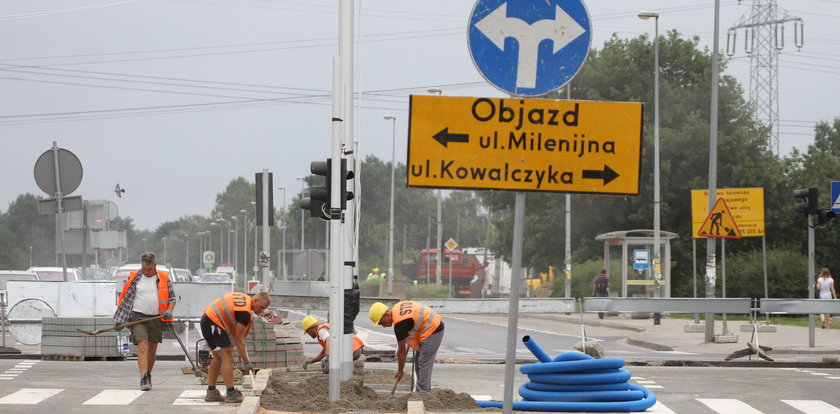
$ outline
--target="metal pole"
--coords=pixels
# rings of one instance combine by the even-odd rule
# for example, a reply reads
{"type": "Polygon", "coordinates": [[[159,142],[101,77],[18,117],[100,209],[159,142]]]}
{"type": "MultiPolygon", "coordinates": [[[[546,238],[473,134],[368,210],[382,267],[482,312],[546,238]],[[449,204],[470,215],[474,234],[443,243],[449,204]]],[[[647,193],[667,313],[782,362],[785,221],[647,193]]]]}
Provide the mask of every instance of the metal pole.
{"type": "MultiPolygon", "coordinates": [[[[809,213],[808,218],[808,288],[806,291],[806,298],[810,299],[812,290],[815,283],[815,234],[816,216],[809,213]]],[[[815,327],[814,314],[808,314],[809,326],[809,347],[815,347],[815,327]]]]}
{"type": "MultiPolygon", "coordinates": [[[[341,365],[341,342],[344,336],[343,327],[343,309],[341,302],[343,295],[341,268],[342,257],[341,253],[342,243],[340,221],[341,212],[340,195],[340,185],[332,185],[329,204],[330,212],[329,230],[331,238],[330,248],[332,252],[329,263],[330,273],[329,313],[330,331],[329,367],[328,388],[330,401],[336,401],[340,399],[341,365]]],[[[333,90],[332,111],[333,115],[331,148],[332,168],[330,173],[332,182],[337,184],[342,178],[340,172],[340,161],[342,156],[340,148],[342,131],[344,126],[342,120],[343,113],[341,109],[343,87],[342,80],[342,58],[333,57],[333,90]]],[[[352,10],[352,4],[345,0],[340,2],[340,33],[342,37],[346,28],[345,14],[352,10]]],[[[310,269],[309,278],[312,278],[310,269]]]]}
{"type": "Polygon", "coordinates": [[[442,209],[442,204],[441,191],[439,188],[438,192],[437,205],[437,243],[436,247],[437,253],[436,262],[436,283],[439,284],[441,283],[442,249],[442,223],[441,219],[442,209]]]}
{"type": "Polygon", "coordinates": [[[243,225],[243,278],[247,281],[248,272],[248,268],[247,257],[248,259],[247,250],[247,243],[248,239],[247,235],[248,219],[247,210],[241,208],[240,212],[244,218],[243,225]]]}
{"type": "MultiPolygon", "coordinates": [[[[766,236],[762,236],[762,252],[763,266],[764,288],[764,297],[765,299],[769,298],[768,282],[767,273],[767,261],[766,240],[766,236]]],[[[768,324],[770,320],[769,313],[765,314],[768,324]]]]}
{"type": "MultiPolygon", "coordinates": [[[[270,241],[269,214],[273,214],[269,206],[269,193],[271,189],[269,186],[270,180],[270,174],[268,169],[263,169],[262,189],[263,193],[262,200],[262,224],[262,247],[265,254],[270,256],[270,241]]],[[[270,266],[265,266],[262,270],[262,290],[266,291],[270,291],[269,280],[270,266]]]]}
{"type": "MultiPolygon", "coordinates": [[[[692,253],[693,275],[693,297],[697,299],[697,270],[696,249],[697,245],[696,244],[696,238],[692,237],[692,253]]],[[[694,315],[694,323],[699,325],[699,313],[695,312],[694,315]]]]}
{"type": "MultiPolygon", "coordinates": [[[[301,210],[301,225],[300,246],[301,252],[303,251],[304,247],[304,220],[305,220],[304,216],[304,212],[305,211],[301,210]]],[[[305,189],[304,188],[305,180],[304,182],[304,177],[297,177],[301,182],[301,193],[300,200],[303,200],[304,196],[305,189]]]]}
{"type": "MultiPolygon", "coordinates": [[[[721,240],[721,267],[722,289],[722,297],[726,299],[726,252],[725,248],[726,242],[725,238],[721,240]]],[[[726,313],[722,313],[722,335],[729,335],[727,324],[727,317],[726,313]]]]}
{"type": "MultiPolygon", "coordinates": [[[[234,231],[234,270],[238,269],[238,225],[239,221],[237,216],[232,216],[235,220],[234,231]]],[[[243,287],[246,287],[244,276],[244,272],[243,274],[243,287]]]]}
{"type": "Polygon", "coordinates": [[[426,250],[425,257],[424,257],[426,264],[426,284],[430,283],[430,236],[431,220],[431,216],[430,218],[431,213],[429,212],[427,216],[427,227],[426,250]]]}
{"type": "Polygon", "coordinates": [[[185,262],[185,266],[188,270],[189,268],[189,258],[190,250],[189,233],[186,233],[186,249],[185,262]]]}
{"type": "MultiPolygon", "coordinates": [[[[719,34],[720,0],[715,0],[714,19],[714,26],[711,92],[710,131],[709,160],[709,189],[708,210],[712,212],[716,200],[717,158],[718,100],[719,72],[719,34]]],[[[708,237],[707,241],[706,258],[706,297],[715,298],[716,258],[716,243],[715,238],[708,237]]],[[[705,313],[705,342],[714,342],[714,313],[705,313]]]]}
{"type": "Polygon", "coordinates": [[[287,279],[286,260],[286,229],[288,225],[287,223],[286,210],[286,190],[285,186],[279,188],[283,190],[283,216],[282,239],[282,249],[283,253],[280,259],[282,276],[284,281],[288,280],[287,279]]]}
{"type": "Polygon", "coordinates": [[[394,220],[395,184],[395,134],[396,116],[386,115],[383,119],[392,121],[392,149],[391,172],[391,183],[390,206],[389,236],[388,257],[388,295],[393,297],[393,283],[394,273],[393,266],[394,220]]]}
{"type": "MultiPolygon", "coordinates": [[[[565,194],[565,263],[564,298],[571,298],[571,276],[572,272],[571,253],[571,199],[570,194],[565,194]]],[[[566,86],[566,96],[567,100],[571,100],[571,81],[566,86]]]]}
{"type": "Polygon", "coordinates": [[[655,296],[660,297],[661,266],[660,225],[660,152],[659,145],[660,141],[659,126],[659,60],[658,23],[659,15],[657,14],[655,21],[655,36],[654,40],[655,58],[654,85],[655,83],[654,100],[654,169],[654,259],[655,296]]]}
{"type": "Polygon", "coordinates": [[[63,281],[68,281],[67,274],[67,266],[65,248],[65,243],[63,223],[63,214],[62,195],[60,181],[58,154],[59,148],[56,141],[53,141],[53,145],[52,150],[53,154],[56,188],[57,215],[59,226],[60,246],[62,261],[63,281]]]}
{"type": "Polygon", "coordinates": [[[512,260],[511,264],[512,268],[510,294],[510,299],[506,351],[503,413],[508,414],[512,412],[513,395],[517,330],[519,296],[522,267],[522,253],[524,229],[524,214],[526,198],[524,192],[517,192],[515,196],[514,222],[513,233],[512,260]]]}

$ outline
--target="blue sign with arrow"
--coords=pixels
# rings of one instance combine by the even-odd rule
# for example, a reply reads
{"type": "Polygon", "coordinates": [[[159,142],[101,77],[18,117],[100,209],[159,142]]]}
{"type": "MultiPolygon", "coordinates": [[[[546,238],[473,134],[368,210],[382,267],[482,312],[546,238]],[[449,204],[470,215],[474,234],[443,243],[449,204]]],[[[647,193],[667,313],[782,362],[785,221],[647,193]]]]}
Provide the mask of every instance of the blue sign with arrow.
{"type": "Polygon", "coordinates": [[[836,213],[840,213],[840,182],[836,181],[831,183],[831,197],[830,201],[831,205],[831,210],[836,213]]]}
{"type": "Polygon", "coordinates": [[[474,64],[487,81],[500,90],[515,96],[538,96],[561,88],[575,76],[587,57],[591,42],[591,23],[587,9],[581,0],[478,0],[473,8],[468,29],[469,47],[474,64]]]}

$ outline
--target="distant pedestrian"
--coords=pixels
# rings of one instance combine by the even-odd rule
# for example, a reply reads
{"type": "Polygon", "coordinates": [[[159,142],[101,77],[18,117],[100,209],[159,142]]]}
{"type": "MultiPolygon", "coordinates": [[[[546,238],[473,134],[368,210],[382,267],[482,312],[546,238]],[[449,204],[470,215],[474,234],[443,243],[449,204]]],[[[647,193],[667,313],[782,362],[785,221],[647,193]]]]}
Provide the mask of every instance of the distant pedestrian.
{"type": "MultiPolygon", "coordinates": [[[[607,269],[602,269],[599,275],[595,277],[592,287],[592,295],[596,297],[608,297],[609,295],[610,280],[607,274],[607,269]]],[[[604,319],[606,313],[602,312],[598,312],[599,319],[604,319]]]]}
{"type": "MultiPolygon", "coordinates": [[[[834,285],[834,282],[829,270],[827,267],[822,267],[819,277],[816,283],[816,287],[819,291],[819,299],[836,299],[837,297],[834,285]]],[[[821,314],[822,324],[822,328],[825,329],[829,328],[830,314],[821,314]]]]}
{"type": "Polygon", "coordinates": [[[131,272],[127,281],[124,285],[117,303],[118,307],[114,316],[114,321],[117,325],[132,321],[160,316],[160,318],[139,324],[131,326],[131,340],[137,347],[137,363],[141,378],[140,388],[143,392],[152,389],[151,372],[156,360],[156,351],[163,338],[163,328],[171,329],[172,313],[176,297],[168,272],[157,270],[156,255],[148,252],[141,255],[141,270],[131,272]]]}

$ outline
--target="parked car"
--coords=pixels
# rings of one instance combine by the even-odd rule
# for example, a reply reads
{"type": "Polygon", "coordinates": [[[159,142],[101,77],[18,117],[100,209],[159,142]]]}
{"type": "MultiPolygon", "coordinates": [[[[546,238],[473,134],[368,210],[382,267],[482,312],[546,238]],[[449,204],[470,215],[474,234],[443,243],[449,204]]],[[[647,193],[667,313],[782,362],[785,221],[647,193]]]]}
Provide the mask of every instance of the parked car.
{"type": "Polygon", "coordinates": [[[219,282],[232,283],[232,279],[230,278],[229,274],[225,273],[207,273],[203,275],[201,282],[203,283],[214,282],[218,283],[219,282]]]}
{"type": "Polygon", "coordinates": [[[75,269],[81,276],[83,280],[96,281],[111,281],[111,273],[104,269],[96,267],[92,267],[84,268],[80,267],[75,269]]]}
{"type": "Polygon", "coordinates": [[[7,289],[7,282],[14,280],[38,280],[38,276],[34,272],[11,270],[0,270],[0,293],[4,293],[7,289]]]}
{"type": "Polygon", "coordinates": [[[175,275],[175,281],[180,282],[193,282],[193,275],[189,269],[181,268],[173,268],[175,275]]]}
{"type": "MultiPolygon", "coordinates": [[[[31,267],[26,271],[36,273],[39,281],[64,281],[63,267],[31,267]]],[[[82,280],[80,273],[74,268],[67,268],[67,281],[77,281],[82,280]]]]}

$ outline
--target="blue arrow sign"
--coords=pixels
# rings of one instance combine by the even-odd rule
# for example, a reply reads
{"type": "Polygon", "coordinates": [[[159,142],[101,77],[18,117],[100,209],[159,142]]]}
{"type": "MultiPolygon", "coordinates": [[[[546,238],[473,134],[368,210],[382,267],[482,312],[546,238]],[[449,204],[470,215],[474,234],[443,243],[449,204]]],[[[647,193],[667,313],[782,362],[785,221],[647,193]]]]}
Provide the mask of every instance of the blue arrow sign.
{"type": "Polygon", "coordinates": [[[840,213],[840,182],[836,181],[831,183],[831,197],[830,201],[831,205],[831,210],[836,213],[840,213]]]}
{"type": "Polygon", "coordinates": [[[471,15],[468,32],[469,47],[474,64],[488,82],[504,92],[518,96],[538,96],[561,88],[575,76],[587,57],[591,41],[591,24],[588,12],[582,0],[477,0],[471,15]]]}

